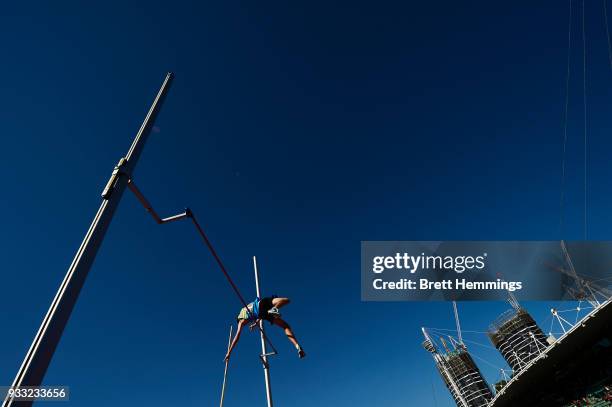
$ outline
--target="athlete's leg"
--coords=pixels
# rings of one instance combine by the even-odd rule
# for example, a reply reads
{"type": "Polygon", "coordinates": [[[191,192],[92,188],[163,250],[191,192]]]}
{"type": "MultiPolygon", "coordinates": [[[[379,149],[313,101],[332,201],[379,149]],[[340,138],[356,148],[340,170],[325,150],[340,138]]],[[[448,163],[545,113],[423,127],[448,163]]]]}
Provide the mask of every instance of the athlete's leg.
{"type": "Polygon", "coordinates": [[[273,323],[283,329],[286,335],[289,340],[294,346],[299,347],[299,344],[291,328],[288,323],[281,318],[274,318],[273,323]]]}
{"type": "Polygon", "coordinates": [[[290,299],[288,298],[282,297],[278,297],[273,299],[272,300],[272,305],[277,308],[280,308],[290,303],[290,299]]]}
{"type": "Polygon", "coordinates": [[[304,358],[306,354],[303,349],[299,344],[291,328],[288,323],[279,317],[278,317],[273,320],[274,324],[282,328],[290,342],[294,345],[298,353],[300,359],[304,358]]]}

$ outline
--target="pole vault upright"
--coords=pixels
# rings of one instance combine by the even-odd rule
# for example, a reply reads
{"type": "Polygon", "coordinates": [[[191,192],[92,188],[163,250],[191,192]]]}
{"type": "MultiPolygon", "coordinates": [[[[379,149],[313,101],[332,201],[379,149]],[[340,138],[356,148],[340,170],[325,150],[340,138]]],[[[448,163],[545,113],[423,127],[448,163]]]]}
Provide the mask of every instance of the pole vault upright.
{"type": "MultiPolygon", "coordinates": [[[[50,306],[12,384],[13,387],[34,386],[40,386],[54,353],[63,333],[94,260],[133,171],[137,163],[173,79],[172,73],[168,73],[137,134],[134,139],[126,156],[120,159],[102,193],[102,202],[65,276],[50,306]]],[[[1,407],[30,407],[34,401],[15,401],[7,396],[1,407]]]]}
{"type": "MultiPolygon", "coordinates": [[[[225,390],[226,386],[227,375],[229,360],[226,360],[225,363],[224,373],[223,380],[222,388],[221,392],[220,407],[223,407],[225,390]]],[[[230,325],[230,329],[229,334],[227,351],[229,352],[230,346],[231,346],[232,336],[232,331],[233,325],[230,325]]]]}
{"type": "MultiPolygon", "coordinates": [[[[272,407],[273,405],[271,388],[269,367],[264,330],[263,320],[260,320],[259,324],[260,328],[261,345],[262,353],[261,358],[264,370],[264,375],[266,388],[267,406],[272,407]]],[[[253,256],[253,261],[255,278],[256,290],[256,294],[257,298],[261,298],[259,282],[259,278],[256,258],[257,257],[253,256]]]]}

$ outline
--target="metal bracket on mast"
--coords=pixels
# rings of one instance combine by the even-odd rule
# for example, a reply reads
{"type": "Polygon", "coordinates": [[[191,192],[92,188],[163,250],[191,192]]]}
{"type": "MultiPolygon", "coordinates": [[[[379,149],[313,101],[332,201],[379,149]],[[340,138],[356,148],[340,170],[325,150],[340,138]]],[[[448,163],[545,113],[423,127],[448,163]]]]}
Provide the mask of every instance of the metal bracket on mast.
{"type": "Polygon", "coordinates": [[[269,362],[267,361],[267,357],[275,356],[278,355],[277,351],[274,351],[265,353],[259,355],[259,357],[262,362],[262,364],[265,369],[269,368],[269,362]]]}
{"type": "Polygon", "coordinates": [[[118,178],[122,175],[126,175],[126,172],[123,171],[128,160],[124,157],[122,157],[114,168],[114,169],[101,195],[102,198],[108,200],[116,184],[118,178]]]}

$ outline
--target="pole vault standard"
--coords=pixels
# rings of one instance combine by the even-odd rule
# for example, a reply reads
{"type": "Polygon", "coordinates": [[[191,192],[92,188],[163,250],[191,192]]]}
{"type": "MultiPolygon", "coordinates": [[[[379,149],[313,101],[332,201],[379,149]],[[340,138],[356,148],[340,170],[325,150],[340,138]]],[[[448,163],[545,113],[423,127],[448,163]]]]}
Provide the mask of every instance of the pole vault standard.
{"type": "MultiPolygon", "coordinates": [[[[224,396],[226,385],[226,380],[229,361],[230,360],[226,360],[225,363],[224,374],[222,388],[221,394],[220,407],[223,407],[224,400],[224,396]]],[[[229,337],[228,342],[228,346],[227,348],[228,352],[231,345],[232,335],[232,331],[233,325],[230,325],[229,337]]]]}
{"type": "MultiPolygon", "coordinates": [[[[271,354],[267,354],[266,344],[266,340],[264,331],[263,320],[259,320],[259,324],[261,340],[261,349],[262,351],[261,358],[264,370],[264,375],[266,388],[267,406],[272,407],[273,405],[271,388],[269,366],[268,358],[271,354]]],[[[256,289],[256,297],[261,298],[259,282],[259,278],[256,258],[257,257],[253,256],[253,262],[255,279],[256,289]]],[[[275,355],[275,352],[271,353],[275,355]]]]}
{"type": "MultiPolygon", "coordinates": [[[[135,138],[126,156],[120,159],[111,176],[102,194],[102,202],[70,266],[51,304],[12,384],[13,387],[34,386],[40,386],[54,353],[63,333],[94,260],[133,171],[137,163],[173,79],[172,73],[168,73],[135,138]]],[[[30,407],[34,401],[15,401],[7,396],[2,405],[4,407],[30,407]]]]}

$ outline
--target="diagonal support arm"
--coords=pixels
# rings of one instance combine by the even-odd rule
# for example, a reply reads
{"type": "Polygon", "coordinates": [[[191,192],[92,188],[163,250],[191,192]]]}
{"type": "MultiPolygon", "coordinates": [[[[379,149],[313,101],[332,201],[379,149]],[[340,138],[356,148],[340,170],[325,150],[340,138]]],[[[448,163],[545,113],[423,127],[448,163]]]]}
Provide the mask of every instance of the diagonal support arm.
{"type": "Polygon", "coordinates": [[[134,194],[147,211],[154,219],[156,223],[161,224],[179,220],[189,216],[190,212],[187,208],[185,212],[165,218],[160,218],[160,217],[146,198],[137,187],[132,178],[128,182],[128,187],[134,194]]]}

